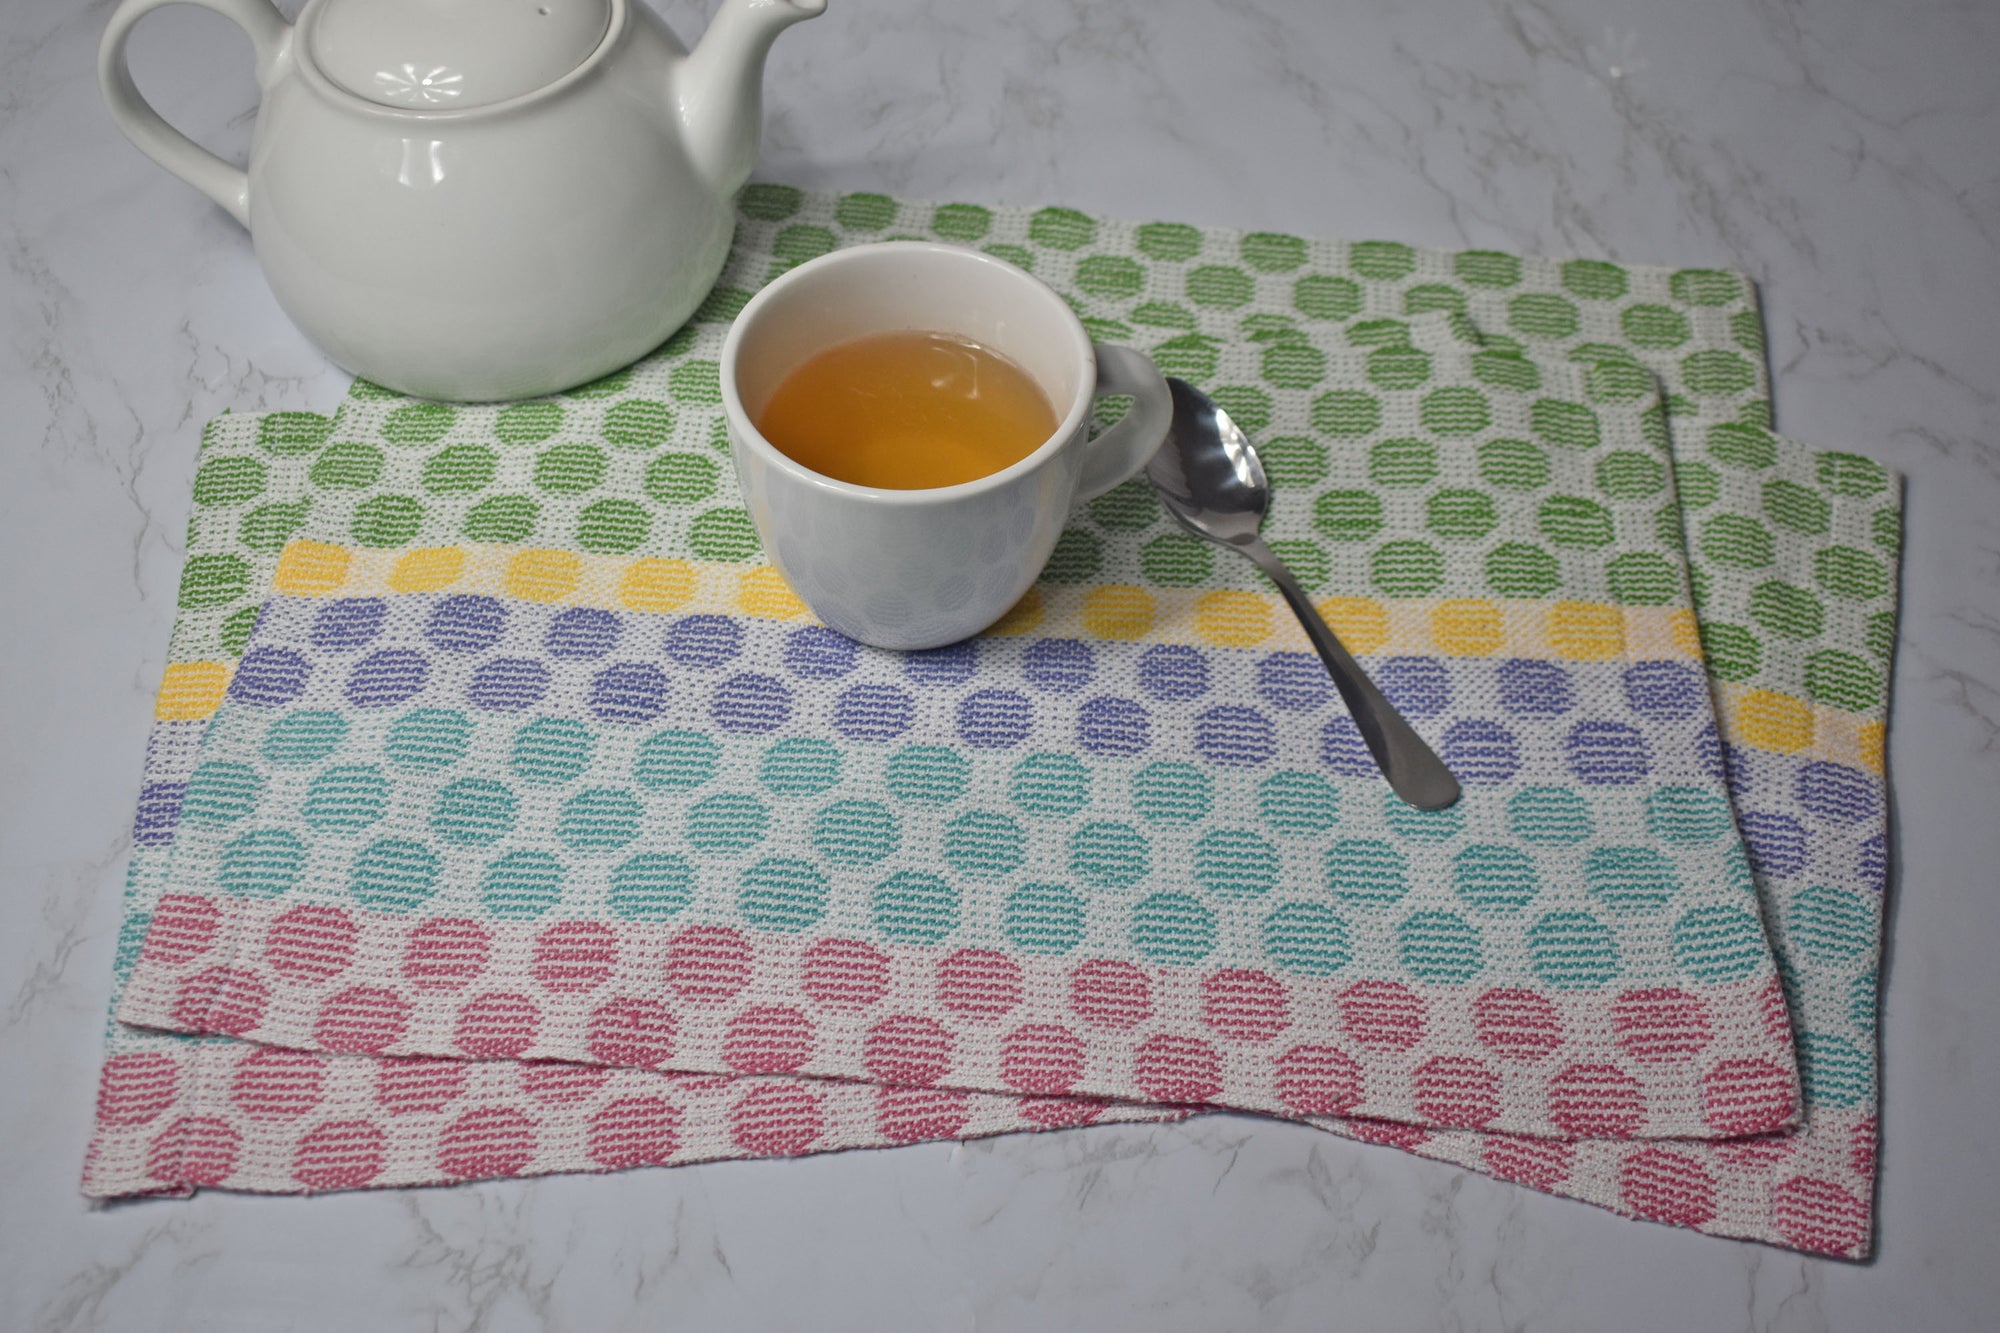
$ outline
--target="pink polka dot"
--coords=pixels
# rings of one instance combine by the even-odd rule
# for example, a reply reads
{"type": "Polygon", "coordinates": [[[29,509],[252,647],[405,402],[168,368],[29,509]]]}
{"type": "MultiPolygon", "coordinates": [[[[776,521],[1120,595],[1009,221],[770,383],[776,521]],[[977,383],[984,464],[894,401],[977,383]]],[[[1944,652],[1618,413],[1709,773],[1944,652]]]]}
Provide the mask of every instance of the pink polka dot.
{"type": "Polygon", "coordinates": [[[938,1082],[951,1067],[955,1042],[952,1033],[928,1016],[896,1015],[879,1021],[869,1031],[863,1043],[863,1064],[871,1080],[879,1083],[924,1086],[938,1082]]]}
{"type": "Polygon", "coordinates": [[[1017,1112],[1024,1121],[1036,1126],[1049,1129],[1075,1127],[1094,1123],[1107,1108],[1108,1104],[1101,1099],[1077,1097],[1024,1098],[1017,1103],[1017,1112]]]}
{"type": "Polygon", "coordinates": [[[1190,1104],[1209,1101],[1222,1091],[1221,1061],[1214,1048],[1204,1041],[1168,1034],[1157,1034],[1141,1044],[1134,1054],[1133,1080],[1149,1098],[1169,1103],[1190,1104]]]}
{"type": "Polygon", "coordinates": [[[680,1108],[658,1098],[632,1097],[610,1101],[592,1116],[587,1149],[594,1163],[610,1169],[666,1164],[679,1147],[680,1108]]]}
{"type": "Polygon", "coordinates": [[[240,1139],[235,1130],[223,1120],[212,1117],[181,1117],[170,1123],[148,1146],[147,1173],[153,1178],[169,1185],[201,1187],[219,1185],[232,1173],[240,1146],[240,1139]]]}
{"type": "Polygon", "coordinates": [[[1537,992],[1514,987],[1484,991],[1473,1003],[1473,1021],[1476,1034],[1482,1045],[1503,1059],[1532,1062],[1540,1059],[1558,1048],[1564,1040],[1564,1025],[1560,1012],[1552,1001],[1537,992]]]}
{"type": "Polygon", "coordinates": [[[490,952],[490,938],[486,928],[476,921],[453,918],[440,918],[423,921],[411,931],[406,940],[402,969],[404,977],[419,990],[450,990],[460,988],[478,977],[487,965],[490,952]]]}
{"type": "Polygon", "coordinates": [[[1710,1151],[1722,1164],[1736,1170],[1746,1171],[1753,1170],[1768,1174],[1771,1169],[1792,1155],[1799,1138],[1789,1130],[1776,1133],[1737,1139],[1714,1140],[1708,1145],[1710,1151]]]}
{"type": "Polygon", "coordinates": [[[1270,1040],[1290,1025],[1287,986],[1260,970],[1227,969],[1212,973],[1203,980],[1203,1017],[1209,1027],[1223,1036],[1239,1042],[1255,1044],[1270,1040]]]}
{"type": "Polygon", "coordinates": [[[1624,1204],[1640,1217],[1675,1225],[1698,1228],[1713,1220],[1716,1214],[1714,1179],[1704,1163],[1690,1154],[1657,1147],[1627,1152],[1620,1170],[1620,1187],[1624,1204]]]}
{"type": "Polygon", "coordinates": [[[893,1142],[904,1143],[956,1137],[971,1120],[965,1094],[945,1089],[884,1087],[877,1090],[877,1125],[882,1135],[893,1142]]]}
{"type": "Polygon", "coordinates": [[[315,1109],[322,1101],[327,1061],[317,1054],[273,1048],[257,1048],[238,1061],[231,1079],[230,1099],[251,1118],[280,1120],[295,1119],[315,1109]]]}
{"type": "Polygon", "coordinates": [[[1071,1007],[1086,1022],[1112,1030],[1130,1029],[1152,1014],[1151,986],[1146,974],[1136,966],[1118,961],[1095,959],[1080,963],[1071,975],[1071,1007]]]}
{"type": "Polygon", "coordinates": [[[647,1067],[662,1065],[671,1057],[677,1035],[677,1026],[672,1015],[658,1002],[620,996],[601,1005],[591,1015],[587,1039],[587,1049],[593,1058],[608,1064],[647,1067]]]}
{"type": "Polygon", "coordinates": [[[1337,1048],[1320,1045],[1297,1045],[1282,1053],[1275,1062],[1278,1095],[1285,1106],[1296,1114],[1338,1116],[1346,1114],[1363,1099],[1364,1089],[1362,1069],[1353,1058],[1337,1048]]]}
{"type": "Polygon", "coordinates": [[[1465,1057],[1439,1056],[1422,1063],[1414,1072],[1415,1105],[1423,1117],[1443,1127],[1479,1129],[1490,1123],[1500,1112],[1499,1079],[1496,1073],[1478,1060],[1465,1057]]]}
{"type": "Polygon", "coordinates": [[[1565,1132],[1577,1138],[1621,1138],[1631,1136],[1643,1122],[1643,1106],[1639,1084],[1631,1075],[1614,1066],[1599,1064],[1572,1064],[1555,1076],[1548,1088],[1549,1120],[1565,1132]]]}
{"type": "Polygon", "coordinates": [[[322,1002],[314,1030],[315,1039],[324,1050],[339,1053],[380,1053],[402,1038],[411,1012],[408,1003],[393,991],[377,987],[351,987],[322,1002]]]}
{"type": "Polygon", "coordinates": [[[541,1015],[533,1001],[521,994],[485,993],[468,1000],[459,1012],[455,1034],[456,1046],[468,1055],[482,1059],[510,1059],[518,1057],[535,1044],[541,1015]]]}
{"type": "Polygon", "coordinates": [[[1410,1151],[1424,1144],[1430,1137],[1429,1131],[1423,1127],[1402,1122],[1369,1118],[1356,1118],[1346,1121],[1340,1128],[1340,1132],[1358,1141],[1410,1151]]]}
{"type": "Polygon", "coordinates": [[[293,1178],[310,1190],[326,1190],[363,1187],[379,1176],[386,1162],[386,1137],[379,1126],[364,1120],[341,1120],[325,1122],[304,1134],[294,1149],[293,1178]]]}
{"type": "Polygon", "coordinates": [[[617,935],[608,924],[593,921],[558,922],[543,930],[536,941],[531,967],[533,978],[545,990],[558,994],[588,991],[604,983],[613,974],[619,955],[617,935]]]}
{"type": "Polygon", "coordinates": [[[547,1062],[526,1062],[518,1066],[518,1080],[523,1091],[540,1102],[551,1105],[565,1105],[583,1102],[596,1094],[612,1079],[613,1071],[603,1067],[551,1061],[547,1062]]]}
{"type": "Polygon", "coordinates": [[[175,1058],[162,1053],[128,1053],[109,1057],[101,1069],[96,1117],[106,1127],[129,1128],[148,1123],[170,1107],[176,1099],[179,1067],[175,1058]]]}
{"type": "Polygon", "coordinates": [[[170,1011],[173,1022],[185,1032],[241,1036],[255,1029],[261,1021],[268,1001],[266,986],[255,973],[239,968],[218,967],[205,970],[185,980],[178,989],[170,1011]]]}
{"type": "Polygon", "coordinates": [[[221,926],[221,910],[209,899],[181,894],[164,894],[157,901],[141,952],[141,961],[149,965],[180,966],[195,959],[212,947],[221,926]]]}
{"type": "Polygon", "coordinates": [[[287,980],[302,984],[314,984],[334,978],[351,964],[359,932],[348,913],[338,908],[302,904],[286,911],[271,921],[265,933],[263,958],[272,971],[287,980]]]}
{"type": "Polygon", "coordinates": [[[1766,1032],[1773,1040],[1789,1046],[1793,1040],[1789,1009],[1780,979],[1774,975],[1759,996],[1759,1008],[1766,1032]]]}
{"type": "Polygon", "coordinates": [[[376,1061],[376,1099],[393,1114],[435,1113],[463,1094],[469,1078],[469,1067],[459,1060],[390,1057],[376,1061]]]}
{"type": "Polygon", "coordinates": [[[802,960],[801,987],[806,996],[818,1005],[839,1009],[863,1009],[878,1003],[889,991],[889,962],[887,956],[867,943],[848,939],[819,939],[805,951],[802,960]]]}
{"type": "Polygon", "coordinates": [[[1854,1126],[1850,1134],[1849,1153],[1851,1166],[1856,1173],[1865,1179],[1872,1179],[1876,1166],[1877,1120],[1870,1116],[1854,1126]]]}
{"type": "Polygon", "coordinates": [[[721,1004],[733,999],[749,981],[752,957],[751,947],[740,932],[732,928],[704,926],[681,930],[667,945],[666,980],[680,998],[694,1003],[721,1004]]]}
{"type": "Polygon", "coordinates": [[[439,1137],[437,1162],[440,1170],[448,1179],[460,1180],[518,1175],[533,1159],[537,1149],[537,1126],[528,1116],[515,1109],[494,1107],[471,1111],[444,1128],[439,1137]]]}
{"type": "Polygon", "coordinates": [[[796,1071],[811,1059],[816,1041],[815,1024],[797,1009],[780,1006],[755,1006],[741,1012],[731,1020],[724,1041],[723,1054],[730,1067],[744,1073],[776,1074],[796,1071]]]}
{"type": "Polygon", "coordinates": [[[1018,965],[1004,954],[986,950],[963,949],[950,954],[939,963],[936,978],[936,990],[942,1004],[949,1010],[975,1020],[997,1019],[1013,1009],[1021,999],[1021,974],[1018,965]]]}
{"type": "Polygon", "coordinates": [[[1720,1061],[1702,1077],[1702,1094],[1705,1123],[1720,1134],[1733,1137],[1765,1133],[1785,1126],[1796,1110],[1796,1087],[1793,1072],[1765,1059],[1737,1058],[1720,1061]]]}
{"type": "Polygon", "coordinates": [[[1426,1002],[1406,985],[1387,981],[1362,981],[1346,987],[1339,995],[1339,1011],[1342,1030],[1358,1044],[1371,1049],[1406,1050],[1418,1044],[1426,1036],[1426,1002]]]}
{"type": "Polygon", "coordinates": [[[1065,1027],[1055,1024],[1028,1024],[1015,1028],[1002,1042],[1002,1073],[1009,1085],[1021,1091],[1048,1095],[1066,1093],[1082,1074],[1085,1058],[1083,1043],[1065,1027]]]}
{"type": "Polygon", "coordinates": [[[1487,1169],[1498,1178],[1543,1190],[1552,1190],[1569,1176],[1574,1154],[1573,1146],[1565,1141],[1525,1138],[1503,1135],[1489,1135],[1481,1141],[1482,1159],[1487,1169]]]}
{"type": "Polygon", "coordinates": [[[759,1155],[790,1156],[806,1152],[820,1137],[824,1128],[821,1095],[802,1082],[761,1082],[744,1093],[731,1110],[730,1122],[733,1141],[746,1152],[759,1155]]]}
{"type": "Polygon", "coordinates": [[[1711,1034],[1705,1007],[1698,997],[1676,989],[1649,989],[1623,992],[1612,1006],[1612,1023],[1615,1040],[1629,1056],[1646,1064],[1686,1059],[1698,1053],[1707,1046],[1711,1034]]]}
{"type": "Polygon", "coordinates": [[[1795,1245],[1810,1251],[1835,1254],[1853,1254],[1863,1249],[1869,1237],[1870,1223],[1868,1203],[1834,1182],[1803,1176],[1787,1180],[1772,1190],[1772,1219],[1777,1230],[1795,1245]]]}

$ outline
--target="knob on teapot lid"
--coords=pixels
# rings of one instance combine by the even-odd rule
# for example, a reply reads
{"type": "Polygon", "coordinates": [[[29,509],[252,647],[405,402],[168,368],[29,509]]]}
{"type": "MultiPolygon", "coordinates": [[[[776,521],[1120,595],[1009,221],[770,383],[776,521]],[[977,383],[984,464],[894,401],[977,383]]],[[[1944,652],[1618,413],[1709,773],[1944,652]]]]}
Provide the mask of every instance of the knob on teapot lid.
{"type": "Polygon", "coordinates": [[[407,109],[443,111],[491,105],[533,92],[573,70],[600,44],[610,24],[611,0],[322,0],[311,19],[308,41],[310,57],[333,82],[370,102],[407,109]]]}

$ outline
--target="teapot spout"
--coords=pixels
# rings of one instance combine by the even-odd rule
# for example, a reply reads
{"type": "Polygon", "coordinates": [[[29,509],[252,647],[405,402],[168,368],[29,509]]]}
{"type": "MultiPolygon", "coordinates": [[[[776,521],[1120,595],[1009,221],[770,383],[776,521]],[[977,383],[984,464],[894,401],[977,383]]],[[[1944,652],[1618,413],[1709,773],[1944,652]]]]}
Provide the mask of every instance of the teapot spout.
{"type": "Polygon", "coordinates": [[[677,73],[675,95],[689,155],[700,175],[720,192],[731,197],[747,180],[757,160],[761,131],[761,89],[765,59],[776,36],[788,26],[823,13],[826,0],[727,0],[677,73]]]}

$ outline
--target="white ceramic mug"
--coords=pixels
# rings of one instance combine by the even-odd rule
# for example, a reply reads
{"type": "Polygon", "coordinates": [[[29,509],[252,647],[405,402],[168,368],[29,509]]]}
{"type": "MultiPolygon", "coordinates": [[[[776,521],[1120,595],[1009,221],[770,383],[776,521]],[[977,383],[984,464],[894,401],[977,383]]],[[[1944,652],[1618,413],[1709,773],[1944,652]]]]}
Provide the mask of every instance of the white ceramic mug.
{"type": "Polygon", "coordinates": [[[1138,474],[1159,446],[1172,418],[1171,396],[1158,370],[1140,352],[1092,344],[1077,316],[1056,292],[1006,261],[970,249],[924,242],[885,242],[839,250],[800,265],[775,280],[745,305],[726,338],[721,359],[721,385],[737,476],[766,553],[794,590],[823,622],[860,642],[893,649],[924,649],[963,640],[993,624],[1028,590],[1048,560],[1072,507],[1138,474]],[[1012,360],[1037,383],[1061,417],[1055,432],[1031,454],[1002,470],[962,484],[928,489],[879,489],[842,482],[809,469],[776,449],[754,425],[785,375],[818,352],[858,337],[898,330],[924,330],[966,337],[1012,360]],[[1134,404],[1122,419],[1093,439],[1087,434],[1093,401],[1100,395],[1130,395],[1134,404]]]}

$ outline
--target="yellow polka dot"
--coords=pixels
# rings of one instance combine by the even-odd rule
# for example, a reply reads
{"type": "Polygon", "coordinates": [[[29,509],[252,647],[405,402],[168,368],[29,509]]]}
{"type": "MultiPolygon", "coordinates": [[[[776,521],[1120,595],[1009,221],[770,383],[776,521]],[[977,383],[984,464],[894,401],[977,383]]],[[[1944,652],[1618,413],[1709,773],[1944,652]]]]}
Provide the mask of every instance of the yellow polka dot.
{"type": "Polygon", "coordinates": [[[1731,707],[1734,737],[1753,747],[1785,753],[1795,753],[1811,745],[1816,734],[1812,707],[1805,702],[1769,690],[1748,690],[1736,696],[1731,707]]]}
{"type": "Polygon", "coordinates": [[[1270,606],[1264,598],[1252,593],[1237,591],[1218,591],[1204,595],[1196,605],[1196,630],[1204,641],[1220,646],[1249,647],[1266,640],[1272,633],[1270,606]]]}
{"type": "Polygon", "coordinates": [[[1028,633],[1039,626],[1044,616],[1044,605],[1040,588],[1032,586],[996,623],[985,630],[985,634],[997,636],[1014,636],[1028,633]]]}
{"type": "Polygon", "coordinates": [[[1612,660],[1624,655],[1625,645],[1623,614],[1618,607],[1594,603],[1558,602],[1550,608],[1547,620],[1547,641],[1557,656],[1573,660],[1599,661],[1612,660]]]}
{"type": "Polygon", "coordinates": [[[1095,589],[1084,599],[1083,622],[1090,633],[1101,638],[1136,641],[1151,629],[1155,614],[1155,599],[1143,589],[1124,585],[1112,585],[1095,589]]]}
{"type": "Polygon", "coordinates": [[[1675,648],[1690,657],[1698,659],[1702,657],[1702,652],[1698,622],[1693,612],[1684,608],[1677,608],[1668,613],[1669,638],[1675,648]]]}
{"type": "Polygon", "coordinates": [[[446,588],[458,580],[466,562],[465,552],[457,548],[421,548],[411,550],[398,557],[387,576],[388,588],[400,593],[432,592],[446,588]]]}
{"type": "Polygon", "coordinates": [[[220,662],[173,663],[165,669],[157,697],[155,714],[156,720],[198,720],[210,716],[219,705],[226,691],[231,673],[229,664],[220,662]]]}
{"type": "Polygon", "coordinates": [[[773,566],[762,566],[743,573],[739,581],[737,605],[746,614],[762,618],[791,619],[808,615],[807,607],[773,566]]]}
{"type": "Polygon", "coordinates": [[[1436,648],[1443,653],[1458,656],[1488,656],[1500,650],[1504,640],[1501,609],[1496,603],[1480,599],[1463,599],[1440,603],[1430,613],[1430,633],[1436,648]]]}
{"type": "Polygon", "coordinates": [[[339,589],[347,578],[352,557],[348,549],[332,544],[302,540],[289,543],[281,554],[274,576],[274,586],[277,591],[291,595],[306,596],[326,595],[339,589]]]}
{"type": "Polygon", "coordinates": [[[653,558],[637,559],[625,570],[619,586],[618,597],[621,605],[629,609],[648,612],[667,612],[683,606],[693,599],[698,588],[699,576],[692,565],[684,561],[653,558]]]}
{"type": "Polygon", "coordinates": [[[1388,641],[1391,634],[1387,609],[1380,603],[1369,599],[1338,597],[1318,602],[1317,609],[1346,649],[1352,654],[1363,655],[1379,651],[1388,641]]]}
{"type": "Polygon", "coordinates": [[[509,560],[503,584],[510,595],[531,601],[554,602],[566,597],[576,589],[581,578],[582,560],[576,553],[550,549],[532,549],[519,552],[509,560]]]}
{"type": "Polygon", "coordinates": [[[1879,776],[1885,774],[1885,746],[1886,734],[1885,725],[1878,721],[1869,721],[1862,724],[1858,735],[1857,757],[1862,764],[1879,776]]]}

